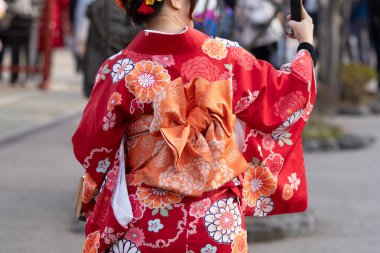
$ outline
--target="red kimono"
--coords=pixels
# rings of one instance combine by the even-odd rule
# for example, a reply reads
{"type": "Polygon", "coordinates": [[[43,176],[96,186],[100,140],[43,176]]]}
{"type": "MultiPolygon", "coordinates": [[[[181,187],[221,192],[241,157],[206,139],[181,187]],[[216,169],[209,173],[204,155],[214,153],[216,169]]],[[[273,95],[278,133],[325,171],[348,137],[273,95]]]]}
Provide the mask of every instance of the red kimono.
{"type": "Polygon", "coordinates": [[[94,89],[79,126],[73,138],[75,155],[86,170],[83,199],[84,215],[87,220],[84,252],[248,252],[247,235],[244,224],[244,215],[262,216],[306,211],[307,205],[307,192],[301,134],[312,110],[316,95],[313,62],[309,52],[305,50],[299,51],[292,62],[278,71],[266,62],[260,61],[234,42],[218,38],[212,38],[189,27],[184,33],[173,35],[142,31],[126,49],[105,61],[98,73],[94,89]],[[127,208],[121,208],[119,182],[127,185],[128,194],[123,197],[129,200],[133,216],[128,219],[127,208]]]}

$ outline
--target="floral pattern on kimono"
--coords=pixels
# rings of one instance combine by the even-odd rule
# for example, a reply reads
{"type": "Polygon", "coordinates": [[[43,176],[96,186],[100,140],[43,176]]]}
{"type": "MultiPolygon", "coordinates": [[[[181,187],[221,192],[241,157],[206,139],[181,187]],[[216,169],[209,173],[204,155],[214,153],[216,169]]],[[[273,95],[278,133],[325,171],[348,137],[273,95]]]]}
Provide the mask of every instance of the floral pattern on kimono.
{"type": "Polygon", "coordinates": [[[84,252],[154,252],[173,250],[179,252],[247,252],[246,233],[242,216],[247,215],[261,216],[304,211],[307,206],[307,190],[301,134],[315,102],[316,90],[312,58],[306,50],[299,51],[291,64],[278,71],[268,63],[258,60],[235,43],[217,38],[211,38],[189,27],[183,34],[169,35],[142,31],[126,49],[105,61],[100,70],[98,79],[77,130],[73,137],[73,144],[76,157],[86,170],[86,185],[83,208],[87,220],[84,252]],[[126,154],[127,182],[134,218],[127,227],[121,226],[116,219],[111,203],[119,172],[120,144],[124,137],[126,154]]]}

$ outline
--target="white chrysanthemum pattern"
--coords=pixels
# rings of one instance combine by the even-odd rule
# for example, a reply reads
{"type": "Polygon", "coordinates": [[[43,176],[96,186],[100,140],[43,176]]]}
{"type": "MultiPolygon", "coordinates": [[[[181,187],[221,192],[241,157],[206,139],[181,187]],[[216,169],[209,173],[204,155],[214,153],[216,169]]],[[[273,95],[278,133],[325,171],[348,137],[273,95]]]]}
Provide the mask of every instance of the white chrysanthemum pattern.
{"type": "Polygon", "coordinates": [[[120,240],[110,247],[106,252],[109,253],[141,253],[141,252],[134,243],[129,240],[125,239],[120,239],[120,240]]]}
{"type": "Polygon", "coordinates": [[[219,243],[227,244],[232,243],[235,237],[239,232],[242,228],[242,217],[240,212],[238,203],[234,202],[234,198],[227,198],[229,199],[224,199],[214,202],[205,215],[204,219],[206,228],[209,235],[212,239],[219,243]]]}

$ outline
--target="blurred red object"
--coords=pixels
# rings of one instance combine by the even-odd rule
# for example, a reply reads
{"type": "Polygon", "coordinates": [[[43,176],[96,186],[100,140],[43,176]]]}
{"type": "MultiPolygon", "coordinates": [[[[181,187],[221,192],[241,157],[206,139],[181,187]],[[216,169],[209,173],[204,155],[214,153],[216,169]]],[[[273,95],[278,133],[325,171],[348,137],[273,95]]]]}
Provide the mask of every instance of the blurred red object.
{"type": "Polygon", "coordinates": [[[58,48],[64,46],[64,30],[65,18],[68,14],[70,2],[70,0],[50,0],[50,6],[46,3],[45,3],[41,17],[40,28],[39,51],[43,51],[46,44],[45,34],[46,30],[46,25],[48,25],[51,32],[51,46],[54,48],[58,48]],[[50,8],[49,13],[45,8],[50,8]],[[50,19],[50,21],[48,22],[45,21],[50,19]],[[49,14],[50,18],[46,16],[49,14]]]}

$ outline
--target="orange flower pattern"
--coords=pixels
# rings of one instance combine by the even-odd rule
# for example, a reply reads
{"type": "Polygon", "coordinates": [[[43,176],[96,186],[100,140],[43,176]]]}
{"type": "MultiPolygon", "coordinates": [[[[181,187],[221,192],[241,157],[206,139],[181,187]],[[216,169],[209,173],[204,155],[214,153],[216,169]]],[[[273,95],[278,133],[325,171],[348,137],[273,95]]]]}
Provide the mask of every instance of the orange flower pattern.
{"type": "Polygon", "coordinates": [[[137,190],[136,194],[138,199],[142,204],[151,209],[160,208],[164,208],[172,204],[180,203],[182,199],[182,196],[178,194],[172,193],[168,191],[158,188],[154,188],[138,187],[137,190]]]}
{"type": "Polygon", "coordinates": [[[241,230],[235,237],[233,242],[231,246],[232,248],[232,253],[248,253],[247,235],[247,233],[245,230],[241,230]]]}
{"type": "Polygon", "coordinates": [[[108,103],[107,108],[108,111],[113,111],[116,106],[121,104],[122,100],[122,97],[120,93],[116,92],[114,92],[111,96],[108,103]]]}
{"type": "Polygon", "coordinates": [[[282,196],[283,199],[285,200],[289,200],[293,197],[294,191],[294,190],[291,185],[287,184],[285,185],[284,186],[282,196]]]}
{"type": "Polygon", "coordinates": [[[100,243],[99,244],[100,238],[100,234],[99,230],[88,235],[85,241],[84,246],[82,253],[98,253],[98,250],[100,243]]]}
{"type": "Polygon", "coordinates": [[[243,195],[249,207],[255,207],[258,199],[263,196],[268,196],[272,195],[275,191],[277,186],[277,181],[268,168],[260,166],[255,165],[246,172],[244,176],[243,191],[243,195]]]}
{"type": "Polygon", "coordinates": [[[170,81],[170,76],[167,70],[161,65],[157,63],[150,61],[146,61],[144,60],[136,63],[135,67],[126,77],[126,86],[129,90],[135,96],[138,103],[151,103],[158,97],[163,93],[165,86],[169,85],[170,81]]]}
{"type": "Polygon", "coordinates": [[[212,38],[208,38],[210,39],[206,39],[202,46],[202,48],[203,52],[207,54],[210,57],[219,60],[221,60],[227,57],[228,51],[225,43],[222,42],[212,38]]]}
{"type": "Polygon", "coordinates": [[[95,181],[92,179],[90,175],[86,173],[85,175],[84,184],[84,188],[83,195],[82,199],[83,203],[88,203],[94,198],[98,191],[97,190],[96,186],[97,186],[95,181]]]}

